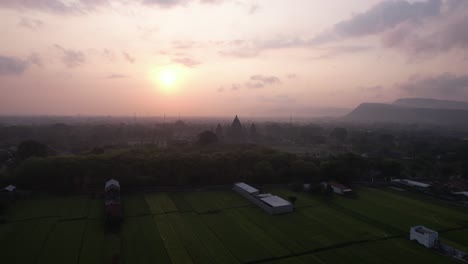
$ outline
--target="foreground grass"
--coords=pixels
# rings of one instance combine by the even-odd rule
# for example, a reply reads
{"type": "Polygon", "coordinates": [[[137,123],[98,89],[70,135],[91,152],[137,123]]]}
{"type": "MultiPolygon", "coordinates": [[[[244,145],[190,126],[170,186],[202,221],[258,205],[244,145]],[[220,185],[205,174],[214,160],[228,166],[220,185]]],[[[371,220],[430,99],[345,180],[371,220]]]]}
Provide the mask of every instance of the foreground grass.
{"type": "Polygon", "coordinates": [[[268,215],[232,191],[219,191],[137,194],[123,197],[125,218],[120,231],[116,232],[107,231],[103,225],[103,201],[82,196],[64,197],[38,196],[34,199],[19,201],[6,212],[6,223],[0,225],[0,246],[5,263],[111,263],[114,258],[123,263],[278,263],[377,263],[415,263],[424,262],[433,263],[452,263],[449,259],[406,239],[410,226],[421,224],[442,231],[440,235],[445,242],[467,249],[467,237],[468,213],[459,209],[432,203],[382,190],[370,189],[359,190],[359,199],[348,199],[339,197],[329,200],[303,193],[293,193],[286,189],[267,190],[284,197],[293,195],[297,197],[296,211],[292,214],[277,216],[268,215]],[[444,232],[455,227],[461,229],[444,232]]]}

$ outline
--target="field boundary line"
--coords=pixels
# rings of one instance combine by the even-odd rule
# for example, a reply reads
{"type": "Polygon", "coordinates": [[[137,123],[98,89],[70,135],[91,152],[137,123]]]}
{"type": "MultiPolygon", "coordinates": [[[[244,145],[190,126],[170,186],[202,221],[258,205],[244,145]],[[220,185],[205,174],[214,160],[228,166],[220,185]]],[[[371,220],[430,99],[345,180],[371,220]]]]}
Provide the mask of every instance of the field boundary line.
{"type": "Polygon", "coordinates": [[[82,253],[82,251],[84,244],[84,240],[88,224],[88,220],[86,220],[84,224],[83,230],[81,236],[79,251],[78,257],[77,258],[77,262],[75,263],[79,264],[80,262],[81,257],[82,253]]]}
{"type": "Polygon", "coordinates": [[[261,259],[251,261],[243,262],[245,264],[254,264],[274,261],[297,257],[314,254],[314,253],[323,252],[336,249],[343,248],[354,245],[369,243],[401,238],[405,237],[401,235],[396,235],[383,238],[363,240],[359,240],[340,243],[325,247],[318,248],[290,254],[281,256],[261,259]]]}
{"type": "Polygon", "coordinates": [[[46,245],[50,238],[51,233],[54,231],[57,225],[57,222],[54,222],[52,226],[47,234],[45,239],[41,246],[40,250],[35,262],[37,264],[39,264],[40,259],[44,252],[45,245],[46,245]]]}

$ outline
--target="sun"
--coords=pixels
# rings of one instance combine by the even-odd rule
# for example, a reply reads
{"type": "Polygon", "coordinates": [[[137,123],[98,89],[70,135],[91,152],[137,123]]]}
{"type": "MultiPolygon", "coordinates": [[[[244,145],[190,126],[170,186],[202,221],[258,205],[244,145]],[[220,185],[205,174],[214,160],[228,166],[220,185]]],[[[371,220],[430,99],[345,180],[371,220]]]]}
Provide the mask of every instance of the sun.
{"type": "Polygon", "coordinates": [[[158,78],[160,83],[165,86],[170,86],[174,85],[177,79],[177,75],[176,75],[175,71],[171,70],[164,70],[159,73],[158,78]]]}

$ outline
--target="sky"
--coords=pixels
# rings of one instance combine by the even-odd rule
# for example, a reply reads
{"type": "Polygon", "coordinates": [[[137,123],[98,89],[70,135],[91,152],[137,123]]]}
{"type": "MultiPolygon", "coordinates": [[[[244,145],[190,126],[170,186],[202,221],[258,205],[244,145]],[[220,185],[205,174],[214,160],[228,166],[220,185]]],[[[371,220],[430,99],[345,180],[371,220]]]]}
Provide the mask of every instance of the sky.
{"type": "Polygon", "coordinates": [[[318,109],[353,108],[364,102],[390,102],[401,97],[418,97],[468,101],[468,0],[334,0],[320,1],[298,0],[28,0],[0,0],[0,115],[137,115],[230,116],[237,114],[247,116],[308,116],[318,109]]]}

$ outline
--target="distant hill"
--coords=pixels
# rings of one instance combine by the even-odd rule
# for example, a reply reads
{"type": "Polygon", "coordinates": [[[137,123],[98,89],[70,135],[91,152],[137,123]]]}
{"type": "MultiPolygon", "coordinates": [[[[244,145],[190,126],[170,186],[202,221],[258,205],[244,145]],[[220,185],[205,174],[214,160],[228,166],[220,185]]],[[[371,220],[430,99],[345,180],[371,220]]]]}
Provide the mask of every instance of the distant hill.
{"type": "Polygon", "coordinates": [[[409,107],[407,103],[404,107],[397,104],[363,103],[342,119],[344,121],[352,122],[373,123],[377,122],[388,123],[402,123],[407,124],[414,123],[440,125],[463,126],[468,126],[468,110],[460,109],[437,109],[429,107],[409,107]]]}
{"type": "Polygon", "coordinates": [[[416,108],[420,108],[441,109],[459,109],[468,110],[468,102],[455,101],[443,100],[434,99],[418,98],[402,98],[393,102],[392,105],[397,106],[416,108]]]}

